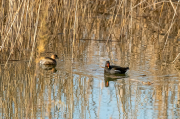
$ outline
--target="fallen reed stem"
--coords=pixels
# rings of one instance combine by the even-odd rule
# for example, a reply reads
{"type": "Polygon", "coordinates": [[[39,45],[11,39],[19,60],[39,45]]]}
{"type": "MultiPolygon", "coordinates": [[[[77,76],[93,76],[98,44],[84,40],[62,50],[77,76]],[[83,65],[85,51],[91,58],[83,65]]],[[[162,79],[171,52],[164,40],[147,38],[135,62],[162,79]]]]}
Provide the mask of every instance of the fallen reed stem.
{"type": "Polygon", "coordinates": [[[180,52],[173,61],[172,63],[174,63],[180,55],[180,52]]]}

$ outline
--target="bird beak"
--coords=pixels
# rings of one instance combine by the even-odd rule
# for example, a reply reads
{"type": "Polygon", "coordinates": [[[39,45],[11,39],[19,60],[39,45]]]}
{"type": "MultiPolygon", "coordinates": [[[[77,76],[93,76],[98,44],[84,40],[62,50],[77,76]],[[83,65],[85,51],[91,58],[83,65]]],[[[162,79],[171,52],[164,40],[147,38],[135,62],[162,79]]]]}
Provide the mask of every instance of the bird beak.
{"type": "Polygon", "coordinates": [[[107,64],[108,69],[109,68],[109,64],[107,64]]]}

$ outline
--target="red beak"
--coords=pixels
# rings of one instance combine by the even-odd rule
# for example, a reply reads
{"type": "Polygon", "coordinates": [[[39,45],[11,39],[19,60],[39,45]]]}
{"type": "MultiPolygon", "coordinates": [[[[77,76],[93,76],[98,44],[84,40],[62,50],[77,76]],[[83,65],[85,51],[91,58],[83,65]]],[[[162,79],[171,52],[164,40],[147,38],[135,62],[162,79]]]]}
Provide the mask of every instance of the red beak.
{"type": "Polygon", "coordinates": [[[109,62],[107,65],[108,69],[109,67],[109,62]]]}

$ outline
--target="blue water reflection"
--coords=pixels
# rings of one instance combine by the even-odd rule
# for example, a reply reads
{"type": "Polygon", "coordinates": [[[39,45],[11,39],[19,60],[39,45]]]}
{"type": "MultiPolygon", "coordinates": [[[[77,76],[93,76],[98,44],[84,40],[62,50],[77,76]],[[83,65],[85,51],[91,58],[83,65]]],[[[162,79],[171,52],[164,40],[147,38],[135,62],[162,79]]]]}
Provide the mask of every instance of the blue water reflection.
{"type": "Polygon", "coordinates": [[[105,43],[99,43],[93,42],[83,53],[83,58],[72,58],[70,54],[60,59],[57,61],[56,72],[54,72],[38,68],[34,64],[34,68],[39,69],[29,71],[26,63],[23,64],[22,62],[10,64],[8,69],[1,68],[2,73],[1,74],[3,81],[1,81],[1,103],[1,111],[0,115],[4,118],[9,117],[16,118],[14,117],[25,118],[55,118],[64,119],[68,118],[79,119],[107,119],[130,118],[146,119],[159,118],[179,118],[179,77],[177,71],[170,65],[167,67],[172,70],[166,70],[158,64],[158,60],[153,61],[148,59],[157,55],[150,52],[152,52],[148,50],[139,56],[136,56],[136,53],[130,57],[129,55],[123,52],[117,52],[118,45],[112,44],[109,46],[111,50],[107,50],[105,43]],[[104,75],[104,63],[108,60],[114,64],[124,66],[129,66],[130,68],[127,75],[122,76],[104,75]],[[5,82],[5,74],[12,74],[8,72],[15,72],[10,79],[5,82]],[[24,70],[18,70],[20,66],[24,66],[24,70]],[[8,110],[11,115],[7,116],[7,110],[8,110]],[[140,57],[140,59],[136,58],[134,57],[140,57]]]}

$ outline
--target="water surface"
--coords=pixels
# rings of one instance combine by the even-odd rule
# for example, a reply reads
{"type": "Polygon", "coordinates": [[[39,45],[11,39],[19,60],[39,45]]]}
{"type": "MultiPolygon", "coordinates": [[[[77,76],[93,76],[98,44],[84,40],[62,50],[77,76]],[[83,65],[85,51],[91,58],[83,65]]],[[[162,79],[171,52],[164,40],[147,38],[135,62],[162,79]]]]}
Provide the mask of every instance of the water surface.
{"type": "MultiPolygon", "coordinates": [[[[43,69],[34,61],[29,69],[28,66],[29,61],[13,61],[8,63],[8,67],[6,69],[2,64],[0,70],[1,74],[0,79],[0,84],[1,112],[0,114],[2,118],[56,118],[63,119],[67,118],[80,119],[106,119],[129,118],[136,118],[140,119],[149,118],[179,118],[179,71],[171,64],[162,65],[157,57],[159,55],[154,52],[153,46],[148,46],[145,50],[141,51],[140,55],[136,52],[129,54],[124,50],[120,46],[118,43],[110,42],[110,43],[95,41],[80,41],[83,42],[88,42],[89,44],[87,49],[80,53],[79,57],[73,56],[69,54],[58,54],[60,58],[57,61],[56,69],[46,70],[43,69]],[[109,60],[112,64],[124,66],[128,66],[131,67],[126,76],[105,76],[103,69],[106,60],[109,60]],[[108,79],[109,85],[106,84],[108,79]]],[[[49,55],[52,53],[48,53],[45,55],[49,55]]]]}

